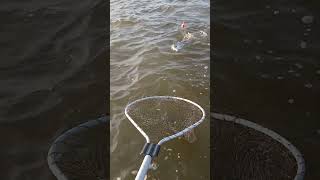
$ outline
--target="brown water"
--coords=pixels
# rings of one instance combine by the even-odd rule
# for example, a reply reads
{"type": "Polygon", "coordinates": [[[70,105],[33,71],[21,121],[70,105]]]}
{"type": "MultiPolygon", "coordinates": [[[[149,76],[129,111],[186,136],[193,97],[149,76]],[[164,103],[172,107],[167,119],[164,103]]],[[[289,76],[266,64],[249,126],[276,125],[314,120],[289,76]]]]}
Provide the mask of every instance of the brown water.
{"type": "MultiPolygon", "coordinates": [[[[111,13],[110,68],[111,72],[110,85],[111,111],[111,162],[111,179],[134,179],[133,171],[138,170],[142,161],[142,156],[139,154],[144,144],[144,138],[124,116],[124,108],[130,102],[145,96],[162,95],[177,96],[189,99],[203,106],[209,115],[209,90],[210,84],[209,69],[210,52],[209,37],[200,40],[196,40],[178,52],[171,51],[171,45],[182,38],[181,33],[177,30],[183,20],[189,25],[188,31],[193,32],[204,31],[209,34],[210,28],[209,19],[209,1],[130,1],[111,1],[111,13]]],[[[194,131],[198,140],[192,144],[184,140],[174,140],[163,145],[159,157],[154,161],[159,167],[155,170],[150,171],[150,177],[157,179],[182,179],[186,180],[201,179],[209,179],[209,121],[208,119],[194,131]]]]}

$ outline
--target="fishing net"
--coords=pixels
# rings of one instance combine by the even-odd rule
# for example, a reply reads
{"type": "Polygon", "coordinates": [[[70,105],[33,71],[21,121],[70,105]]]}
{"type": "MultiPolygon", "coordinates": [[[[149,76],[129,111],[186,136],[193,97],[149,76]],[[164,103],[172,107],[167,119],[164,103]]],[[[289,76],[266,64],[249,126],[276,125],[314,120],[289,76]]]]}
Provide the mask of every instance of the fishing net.
{"type": "Polygon", "coordinates": [[[106,180],[108,172],[109,167],[109,163],[107,157],[108,150],[109,138],[104,138],[107,133],[107,125],[108,119],[105,117],[87,122],[71,129],[59,136],[52,144],[48,153],[48,164],[50,169],[57,179],[60,180],[106,180]]]}
{"type": "Polygon", "coordinates": [[[182,98],[166,96],[154,96],[137,100],[129,104],[126,108],[126,114],[129,119],[144,136],[149,138],[151,143],[156,143],[163,139],[163,138],[171,136],[168,140],[176,137],[185,133],[193,128],[201,122],[204,118],[204,112],[202,108],[198,105],[191,101],[182,98]]]}
{"type": "Polygon", "coordinates": [[[259,125],[243,119],[236,118],[231,116],[213,113],[211,115],[211,158],[211,165],[212,179],[228,180],[232,179],[241,180],[302,180],[304,176],[304,161],[299,151],[288,141],[276,133],[259,125]]]}

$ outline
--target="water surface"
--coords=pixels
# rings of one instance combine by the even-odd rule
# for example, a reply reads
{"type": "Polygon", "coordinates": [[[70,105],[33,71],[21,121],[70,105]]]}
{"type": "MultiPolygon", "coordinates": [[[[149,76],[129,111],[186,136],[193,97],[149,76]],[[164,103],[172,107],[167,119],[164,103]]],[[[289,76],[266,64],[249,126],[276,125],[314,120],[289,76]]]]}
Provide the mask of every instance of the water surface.
{"type": "MultiPolygon", "coordinates": [[[[111,142],[110,146],[111,156],[111,179],[134,179],[133,171],[138,170],[142,161],[143,156],[139,155],[144,143],[144,139],[125,117],[124,110],[127,103],[145,96],[166,95],[183,97],[196,102],[205,108],[208,113],[209,105],[209,69],[210,51],[209,36],[204,39],[195,41],[177,52],[171,51],[171,45],[177,41],[182,40],[182,36],[178,29],[183,20],[189,25],[188,31],[195,32],[202,30],[210,34],[209,1],[151,1],[147,0],[141,1],[122,1],[111,1],[110,56],[110,68],[111,72],[110,85],[111,111],[111,142]]],[[[209,179],[209,121],[207,120],[194,131],[198,140],[192,144],[182,139],[173,141],[163,145],[160,155],[155,162],[158,166],[155,171],[151,170],[150,177],[157,179],[209,179]]]]}

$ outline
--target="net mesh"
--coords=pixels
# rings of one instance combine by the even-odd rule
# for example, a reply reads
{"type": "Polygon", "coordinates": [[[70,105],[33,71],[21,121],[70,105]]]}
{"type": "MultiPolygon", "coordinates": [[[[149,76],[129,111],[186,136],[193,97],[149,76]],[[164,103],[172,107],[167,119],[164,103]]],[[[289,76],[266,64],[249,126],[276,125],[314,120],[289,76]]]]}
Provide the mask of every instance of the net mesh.
{"type": "Polygon", "coordinates": [[[51,146],[48,155],[48,164],[52,172],[58,180],[67,180],[71,179],[84,180],[106,180],[109,170],[108,150],[109,138],[103,138],[107,133],[107,128],[109,120],[109,117],[103,117],[80,125],[69,130],[57,138],[51,146]]]}
{"type": "Polygon", "coordinates": [[[163,138],[177,133],[187,128],[202,119],[203,114],[200,108],[189,102],[183,100],[167,97],[155,97],[153,98],[149,98],[134,102],[127,107],[127,113],[131,118],[149,137],[152,143],[156,143],[163,138]]]}
{"type": "Polygon", "coordinates": [[[228,179],[246,180],[250,179],[259,180],[293,180],[297,174],[297,163],[292,153],[282,144],[273,138],[252,128],[247,127],[244,125],[215,118],[211,116],[211,124],[212,128],[211,132],[211,143],[213,148],[211,150],[211,166],[213,179],[219,179],[223,180],[228,179]]]}

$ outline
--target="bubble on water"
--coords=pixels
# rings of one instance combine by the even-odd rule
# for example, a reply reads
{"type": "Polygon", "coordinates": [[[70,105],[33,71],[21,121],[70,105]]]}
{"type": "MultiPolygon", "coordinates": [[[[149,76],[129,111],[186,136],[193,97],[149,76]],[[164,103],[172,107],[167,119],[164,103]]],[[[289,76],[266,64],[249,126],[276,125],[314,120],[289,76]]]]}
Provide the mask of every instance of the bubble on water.
{"type": "Polygon", "coordinates": [[[295,99],[292,98],[288,99],[288,103],[291,104],[295,103],[294,102],[294,100],[295,99]]]}
{"type": "Polygon", "coordinates": [[[310,83],[308,83],[304,85],[306,88],[312,88],[314,86],[310,83]]]}
{"type": "Polygon", "coordinates": [[[172,151],[172,149],[170,148],[168,148],[167,151],[172,151]]]}
{"type": "Polygon", "coordinates": [[[204,69],[208,69],[208,66],[205,66],[204,69]]]}
{"type": "Polygon", "coordinates": [[[263,40],[257,40],[257,43],[262,44],[263,42],[263,40]]]}
{"type": "Polygon", "coordinates": [[[267,74],[262,74],[261,77],[264,78],[268,78],[270,76],[267,74]]]}
{"type": "Polygon", "coordinates": [[[246,44],[249,44],[251,41],[247,39],[245,39],[242,41],[246,44]]]}
{"type": "Polygon", "coordinates": [[[306,116],[310,116],[312,114],[310,112],[306,112],[306,116]]]}
{"type": "Polygon", "coordinates": [[[278,76],[277,79],[280,80],[284,79],[284,77],[282,76],[278,76]]]}
{"type": "Polygon", "coordinates": [[[261,56],[258,56],[258,55],[254,57],[258,60],[262,59],[261,58],[261,56]]]}
{"type": "Polygon", "coordinates": [[[280,11],[278,10],[274,10],[273,14],[276,15],[280,13],[280,11]]]}
{"type": "Polygon", "coordinates": [[[174,170],[177,172],[178,172],[178,169],[174,170]]]}
{"type": "Polygon", "coordinates": [[[300,69],[304,68],[302,67],[304,66],[298,63],[295,63],[295,66],[300,69]]]}
{"type": "Polygon", "coordinates": [[[203,75],[203,77],[208,77],[205,75],[203,75]]]}
{"type": "Polygon", "coordinates": [[[175,90],[171,91],[174,93],[177,91],[175,90]]]}
{"type": "Polygon", "coordinates": [[[116,180],[121,180],[121,177],[117,177],[116,180]]]}
{"type": "Polygon", "coordinates": [[[305,16],[304,15],[301,19],[304,24],[309,24],[313,23],[314,19],[314,17],[309,15],[305,16]]]}
{"type": "Polygon", "coordinates": [[[288,73],[294,73],[295,71],[291,69],[290,70],[289,68],[288,73]]]}
{"type": "Polygon", "coordinates": [[[204,93],[200,92],[200,96],[201,95],[204,93]]]}
{"type": "Polygon", "coordinates": [[[311,28],[307,28],[306,31],[310,32],[311,30],[311,28]]]}
{"type": "Polygon", "coordinates": [[[165,156],[164,160],[168,160],[169,157],[167,156],[165,156]]]}
{"type": "Polygon", "coordinates": [[[303,49],[305,49],[307,47],[307,43],[305,41],[301,41],[300,43],[300,47],[303,49]]]}
{"type": "Polygon", "coordinates": [[[135,170],[131,171],[132,176],[133,175],[135,175],[139,172],[136,170],[135,170]]]}

